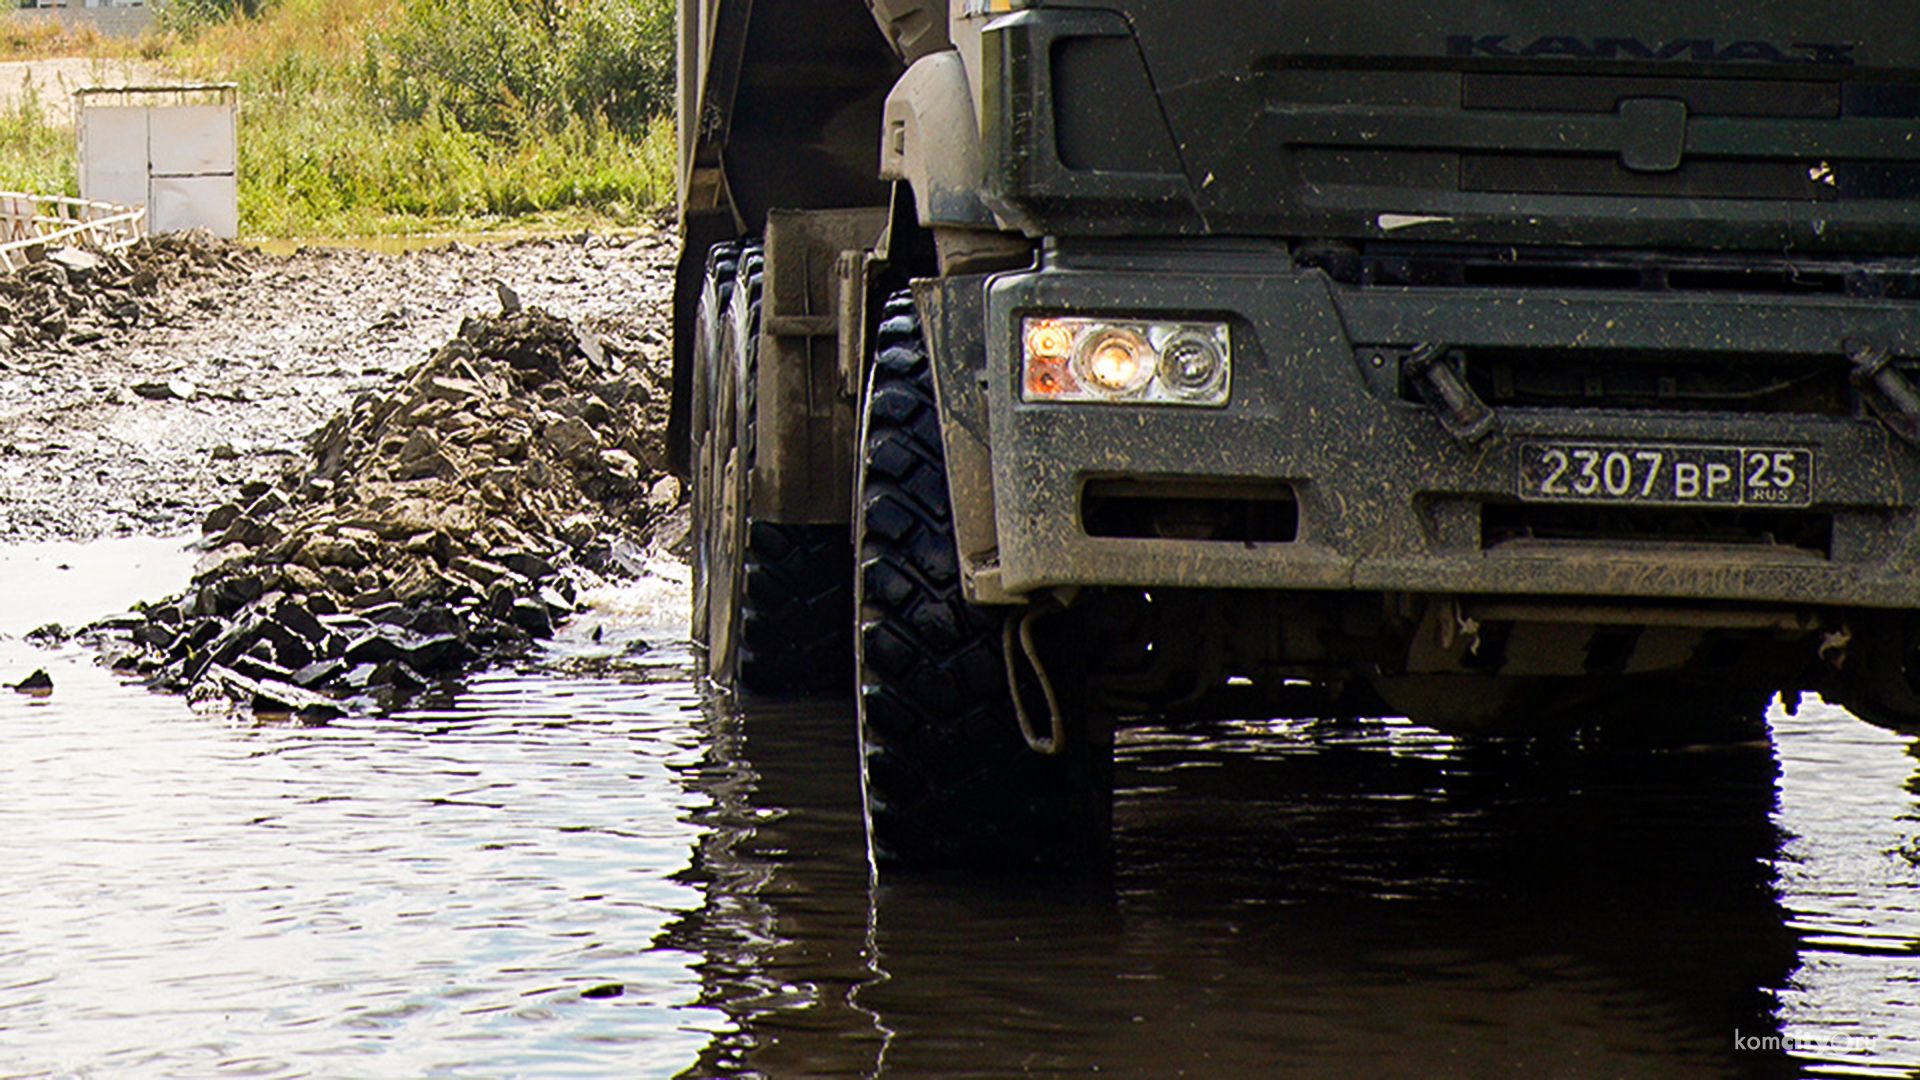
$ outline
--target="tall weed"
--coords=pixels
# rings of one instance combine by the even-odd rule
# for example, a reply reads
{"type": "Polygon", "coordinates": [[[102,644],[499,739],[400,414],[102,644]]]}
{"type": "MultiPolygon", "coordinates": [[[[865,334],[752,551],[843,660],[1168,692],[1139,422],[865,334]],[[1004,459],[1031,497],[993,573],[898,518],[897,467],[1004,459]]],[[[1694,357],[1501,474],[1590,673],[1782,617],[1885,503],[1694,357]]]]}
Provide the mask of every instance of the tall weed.
{"type": "Polygon", "coordinates": [[[95,28],[86,24],[68,25],[58,21],[6,17],[0,13],[0,59],[83,55],[103,49],[106,43],[95,28]]]}
{"type": "Polygon", "coordinates": [[[28,82],[20,95],[0,109],[0,190],[41,194],[77,195],[78,191],[74,137],[71,127],[50,123],[38,87],[28,82]]]}

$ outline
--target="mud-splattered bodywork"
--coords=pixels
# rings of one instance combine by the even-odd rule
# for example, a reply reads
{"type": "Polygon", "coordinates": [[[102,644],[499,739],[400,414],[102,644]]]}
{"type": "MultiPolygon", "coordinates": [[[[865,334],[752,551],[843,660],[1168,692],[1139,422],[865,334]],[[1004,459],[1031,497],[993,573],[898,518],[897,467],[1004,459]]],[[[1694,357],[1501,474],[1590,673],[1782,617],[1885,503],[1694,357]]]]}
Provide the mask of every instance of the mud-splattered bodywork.
{"type": "Polygon", "coordinates": [[[880,174],[898,184],[884,257],[915,284],[937,375],[960,555],[973,601],[1079,608],[1086,648],[1128,658],[1112,681],[1143,708],[1202,700],[1217,686],[1272,688],[1265,709],[1303,683],[1341,686],[1369,682],[1392,706],[1462,727],[1658,676],[1723,688],[1822,689],[1889,724],[1920,718],[1909,676],[1920,607],[1920,258],[1920,5],[1765,4],[1553,6],[1449,1],[1419,6],[1118,0],[1091,6],[956,0],[943,48],[900,54],[911,66],[880,115],[880,174]],[[1218,327],[1231,359],[1230,393],[1201,405],[1036,394],[1030,333],[1037,322],[1218,327]],[[902,237],[918,230],[937,258],[903,258],[902,237]],[[1545,696],[1506,690],[1537,679],[1560,680],[1545,696]]]}

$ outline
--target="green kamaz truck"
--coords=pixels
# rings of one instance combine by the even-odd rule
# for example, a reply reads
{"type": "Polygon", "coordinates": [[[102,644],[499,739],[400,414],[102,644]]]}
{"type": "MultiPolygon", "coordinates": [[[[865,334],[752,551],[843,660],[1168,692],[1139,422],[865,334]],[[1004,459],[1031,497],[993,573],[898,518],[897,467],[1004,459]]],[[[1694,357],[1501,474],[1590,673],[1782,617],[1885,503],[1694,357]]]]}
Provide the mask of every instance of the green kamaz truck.
{"type": "Polygon", "coordinates": [[[677,284],[673,447],[695,493],[695,632],[714,680],[760,693],[857,690],[871,853],[884,866],[1098,863],[1109,831],[1113,726],[1130,718],[1403,715],[1447,731],[1590,732],[1592,738],[1675,744],[1755,732],[1772,693],[1818,692],[1878,725],[1920,731],[1920,7],[1826,3],[1356,5],[1315,0],[683,0],[680,25],[681,265],[677,284]]]}

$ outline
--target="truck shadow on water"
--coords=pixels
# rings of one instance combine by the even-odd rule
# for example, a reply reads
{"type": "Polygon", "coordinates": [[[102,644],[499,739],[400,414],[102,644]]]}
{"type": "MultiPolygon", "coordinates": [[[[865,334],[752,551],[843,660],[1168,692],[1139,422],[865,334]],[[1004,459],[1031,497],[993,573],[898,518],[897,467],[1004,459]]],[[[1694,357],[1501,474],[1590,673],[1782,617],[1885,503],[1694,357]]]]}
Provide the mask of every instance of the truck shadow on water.
{"type": "Polygon", "coordinates": [[[1776,759],[1764,744],[1688,753],[1600,755],[1493,742],[1463,745],[1398,722],[1265,723],[1123,730],[1118,753],[1114,872],[1096,883],[914,877],[869,884],[849,703],[710,709],[711,753],[684,781],[711,800],[705,837],[684,877],[706,900],[669,927],[655,945],[696,953],[705,1005],[727,1019],[689,1076],[905,1076],[1792,1076],[1800,1067],[1781,1050],[1772,997],[1793,972],[1799,943],[1774,892],[1776,759]]]}

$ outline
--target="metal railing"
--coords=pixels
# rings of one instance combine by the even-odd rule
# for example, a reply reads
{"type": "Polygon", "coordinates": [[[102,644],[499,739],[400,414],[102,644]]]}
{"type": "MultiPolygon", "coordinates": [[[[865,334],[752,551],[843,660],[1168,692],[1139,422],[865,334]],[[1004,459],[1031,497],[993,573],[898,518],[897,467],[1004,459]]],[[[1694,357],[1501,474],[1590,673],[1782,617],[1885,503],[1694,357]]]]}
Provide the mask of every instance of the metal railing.
{"type": "Polygon", "coordinates": [[[145,233],[145,206],[127,207],[115,204],[60,196],[0,192],[0,268],[10,272],[21,268],[47,248],[68,245],[103,251],[121,250],[134,244],[145,233]]]}

